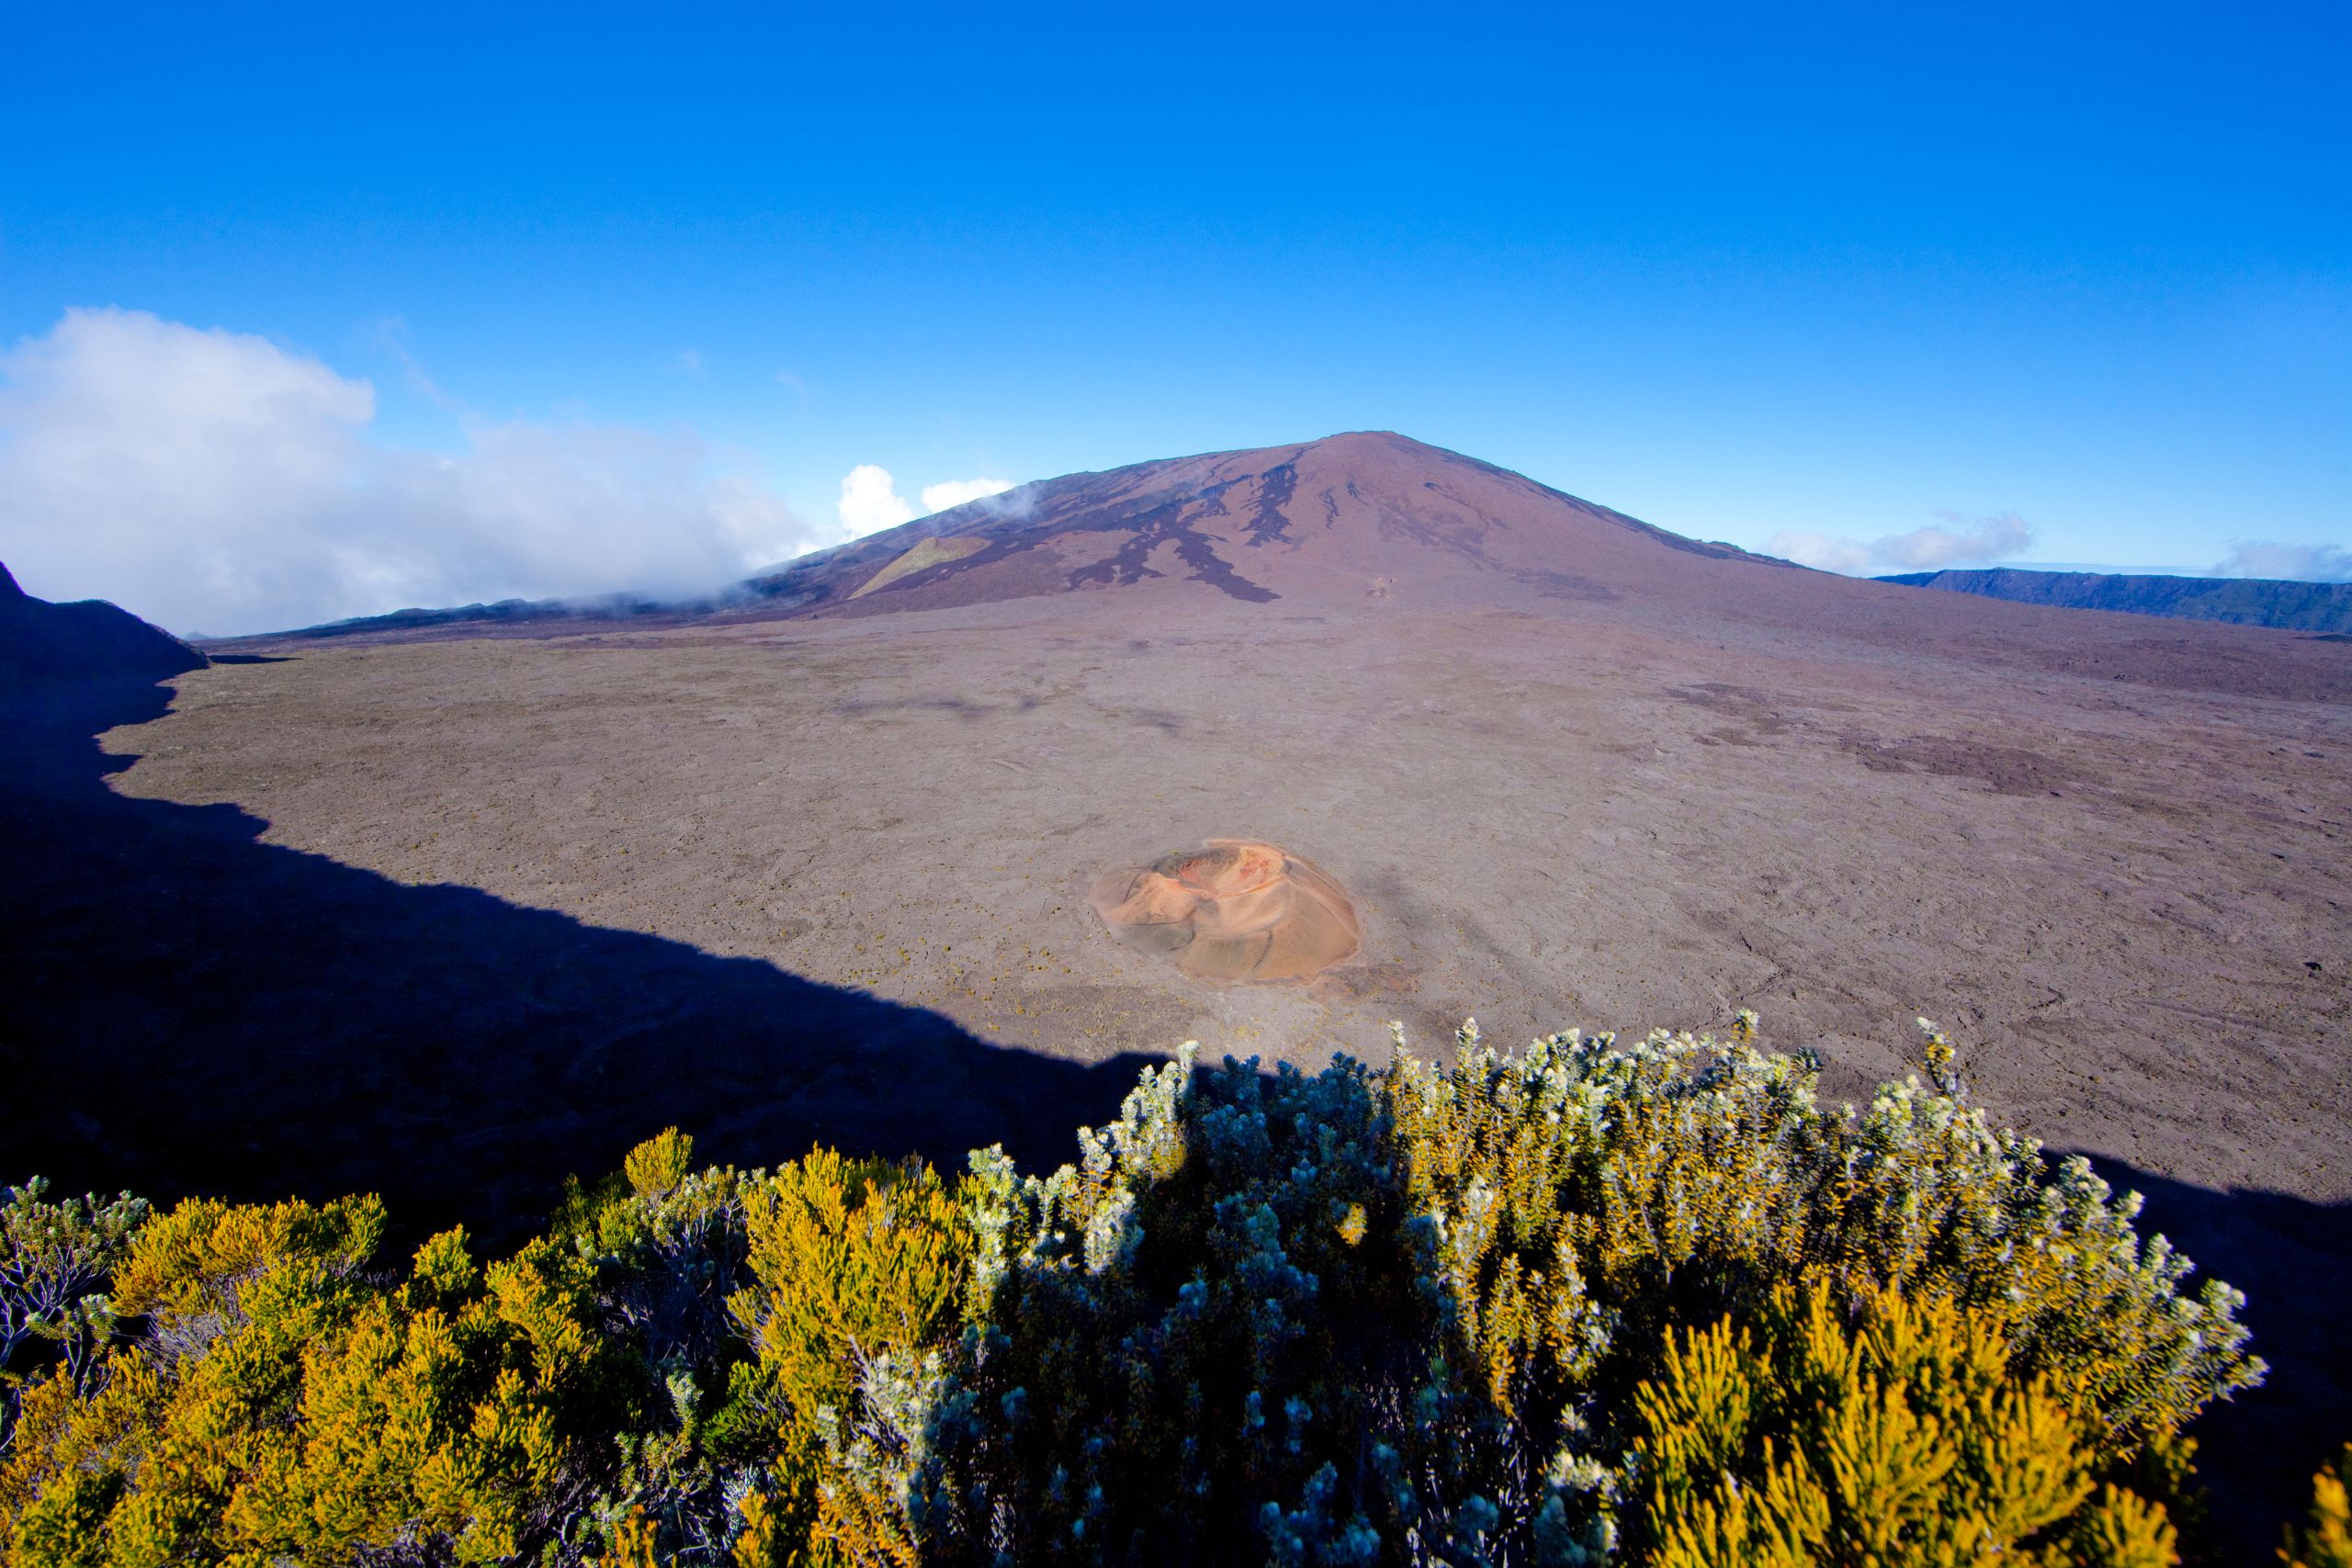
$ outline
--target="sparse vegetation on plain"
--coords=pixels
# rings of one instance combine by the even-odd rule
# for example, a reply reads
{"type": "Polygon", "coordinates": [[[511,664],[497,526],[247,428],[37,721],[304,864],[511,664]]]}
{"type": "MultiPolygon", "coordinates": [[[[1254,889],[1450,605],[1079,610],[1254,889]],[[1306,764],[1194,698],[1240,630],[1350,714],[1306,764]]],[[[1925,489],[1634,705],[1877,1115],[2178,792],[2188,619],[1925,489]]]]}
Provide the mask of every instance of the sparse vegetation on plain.
{"type": "MultiPolygon", "coordinates": [[[[672,1130],[637,1148],[618,1177],[572,1189],[545,1234],[503,1261],[477,1261],[461,1230],[425,1241],[404,1270],[378,1259],[383,1210],[370,1198],[261,1206],[190,1200],[161,1213],[19,1190],[7,1211],[8,1430],[0,1461],[0,1538],[13,1564],[537,1562],[577,1565],[1259,1561],[1289,1563],[2171,1563],[2194,1517],[2192,1416],[2262,1377],[2226,1284],[2188,1290],[2188,1266],[2078,1158],[2055,1164],[1968,1106],[1943,1036],[1928,1031],[1924,1071],[1857,1110],[1816,1104],[1811,1059],[1758,1050],[1747,1014],[1728,1038],[1553,1035],[1507,1055],[1464,1026],[1455,1060],[1260,1074],[1252,1062],[1196,1073],[1190,1055],[1147,1073],[1114,1123],[1080,1134],[1080,1159],[1040,1178],[984,1149],[962,1177],[819,1151],[772,1172],[695,1167],[691,1140],[672,1130]]],[[[2343,1562],[2343,1489],[2325,1477],[2294,1562],[2343,1562]]]]}

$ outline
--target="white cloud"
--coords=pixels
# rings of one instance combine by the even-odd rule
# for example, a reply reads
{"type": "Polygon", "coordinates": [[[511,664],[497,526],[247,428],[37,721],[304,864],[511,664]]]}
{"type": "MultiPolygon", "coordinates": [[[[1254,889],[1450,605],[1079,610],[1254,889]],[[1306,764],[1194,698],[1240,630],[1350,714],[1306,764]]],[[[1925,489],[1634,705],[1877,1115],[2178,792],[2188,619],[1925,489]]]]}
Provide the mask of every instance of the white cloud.
{"type": "Polygon", "coordinates": [[[1939,524],[1870,540],[1798,530],[1781,530],[1766,542],[1764,552],[1826,570],[1853,575],[1923,571],[2013,558],[2032,544],[2033,527],[2016,513],[1972,516],[1951,511],[1938,511],[1939,524]]]}
{"type": "Polygon", "coordinates": [[[946,481],[923,487],[920,493],[924,513],[936,513],[977,500],[1001,494],[1013,488],[1013,481],[984,478],[946,481]]]}
{"type": "Polygon", "coordinates": [[[957,505],[999,495],[1015,488],[1012,481],[985,478],[943,481],[922,488],[920,508],[897,492],[895,478],[888,469],[874,464],[859,464],[842,478],[837,510],[843,541],[859,538],[957,505]]]}
{"type": "Polygon", "coordinates": [[[837,512],[845,541],[911,521],[918,514],[913,505],[896,492],[894,477],[886,469],[874,464],[859,464],[842,479],[837,512]]]}
{"type": "Polygon", "coordinates": [[[705,378],[707,374],[704,357],[699,350],[691,347],[680,350],[673,362],[673,367],[679,371],[698,379],[705,378]]]}
{"type": "Polygon", "coordinates": [[[139,311],[70,310],[54,329],[0,355],[0,552],[29,592],[51,598],[106,597],[171,628],[218,635],[280,628],[411,606],[630,591],[660,595],[707,592],[824,541],[756,483],[716,469],[710,453],[695,437],[587,422],[464,421],[465,447],[451,455],[378,445],[367,435],[377,408],[373,386],[254,335],[199,330],[139,311]]]}
{"type": "Polygon", "coordinates": [[[2210,570],[2214,576],[2324,581],[2352,581],[2352,550],[2331,545],[2291,545],[2270,542],[2234,542],[2227,558],[2210,570]]]}
{"type": "Polygon", "coordinates": [[[1799,530],[1782,530],[1775,533],[1763,546],[1764,553],[1826,570],[1849,575],[1865,575],[1871,562],[1869,548],[1859,540],[1799,530]]]}

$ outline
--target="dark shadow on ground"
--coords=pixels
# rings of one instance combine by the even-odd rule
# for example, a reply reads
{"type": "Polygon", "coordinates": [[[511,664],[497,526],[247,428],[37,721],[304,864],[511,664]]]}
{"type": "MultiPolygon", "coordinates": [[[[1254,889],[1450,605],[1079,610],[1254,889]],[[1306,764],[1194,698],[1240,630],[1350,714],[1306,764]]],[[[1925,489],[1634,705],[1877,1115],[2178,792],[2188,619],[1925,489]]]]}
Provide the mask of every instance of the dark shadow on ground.
{"type": "Polygon", "coordinates": [[[97,735],[165,713],[168,689],[126,682],[62,686],[0,703],[0,1185],[41,1173],[64,1190],[130,1189],[158,1201],[197,1191],[248,1200],[380,1191],[404,1240],[458,1220],[492,1243],[511,1242],[546,1216],[567,1173],[602,1174],[635,1142],[673,1123],[695,1134],[702,1158],[773,1166],[820,1140],[852,1152],[919,1153],[955,1171],[970,1147],[1001,1141],[1029,1169],[1073,1157],[1072,1128],[1113,1115],[1144,1058],[1086,1066],[983,1043],[942,1016],[649,935],[599,928],[457,886],[411,886],[320,856],[256,842],[266,823],[232,805],[193,806],[122,797],[104,782],[130,761],[103,753],[97,735]]]}
{"type": "Polygon", "coordinates": [[[2216,1190],[2151,1175],[2120,1162],[2094,1158],[2100,1174],[2119,1190],[2138,1190],[2147,1201],[2139,1226],[2143,1235],[2161,1233],[2199,1267],[2191,1289],[2207,1278],[2224,1279],[2249,1297],[2242,1317],[2255,1331],[2254,1348],[2272,1367],[2265,1386],[2210,1409],[2189,1429],[2199,1439],[2199,1471],[2212,1495],[2211,1538],[2221,1562],[2269,1562],[2286,1520],[2301,1520],[2310,1504],[2312,1475],[2352,1439],[2352,1340],[2345,1333],[2346,1304],[2352,1300],[2352,1204],[2327,1205],[2261,1190],[2216,1190]]]}

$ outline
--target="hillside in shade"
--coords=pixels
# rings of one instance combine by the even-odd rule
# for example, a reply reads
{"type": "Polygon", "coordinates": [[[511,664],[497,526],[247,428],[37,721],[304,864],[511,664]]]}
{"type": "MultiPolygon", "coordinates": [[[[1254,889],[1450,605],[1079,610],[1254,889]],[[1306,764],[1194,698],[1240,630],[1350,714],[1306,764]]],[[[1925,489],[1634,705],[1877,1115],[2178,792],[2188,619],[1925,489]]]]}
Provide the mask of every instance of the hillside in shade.
{"type": "Polygon", "coordinates": [[[104,600],[55,604],[25,593],[5,565],[0,565],[0,687],[110,678],[159,680],[205,666],[208,658],[169,634],[104,600]]]}
{"type": "Polygon", "coordinates": [[[1945,570],[1887,576],[1877,581],[2044,605],[2120,612],[2298,630],[2331,635],[2352,634],[2352,583],[1989,569],[1945,570]]]}

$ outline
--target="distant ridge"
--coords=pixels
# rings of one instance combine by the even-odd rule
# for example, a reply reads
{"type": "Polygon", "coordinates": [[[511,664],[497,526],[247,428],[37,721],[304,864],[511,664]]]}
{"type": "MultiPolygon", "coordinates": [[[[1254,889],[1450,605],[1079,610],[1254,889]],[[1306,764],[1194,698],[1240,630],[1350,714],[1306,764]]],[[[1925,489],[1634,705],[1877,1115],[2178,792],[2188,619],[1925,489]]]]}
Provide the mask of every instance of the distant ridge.
{"type": "MultiPolygon", "coordinates": [[[[445,608],[413,607],[270,634],[280,638],[320,639],[435,630],[443,627],[490,628],[568,620],[604,622],[629,620],[659,615],[674,619],[713,612],[723,601],[720,595],[676,602],[661,602],[631,594],[616,594],[582,600],[506,600],[445,608]]],[[[231,645],[253,638],[224,637],[203,639],[209,644],[231,645]]]]}
{"type": "Polygon", "coordinates": [[[2092,609],[2333,634],[2352,633],[2352,584],[2249,579],[2222,579],[2161,575],[2135,575],[1995,569],[1946,570],[1886,576],[1877,581],[2050,606],[2092,609]]]}

